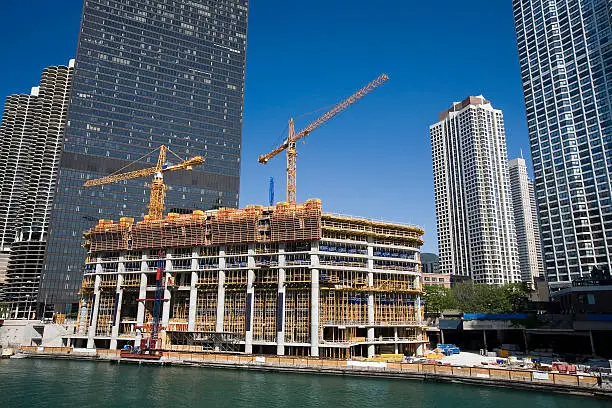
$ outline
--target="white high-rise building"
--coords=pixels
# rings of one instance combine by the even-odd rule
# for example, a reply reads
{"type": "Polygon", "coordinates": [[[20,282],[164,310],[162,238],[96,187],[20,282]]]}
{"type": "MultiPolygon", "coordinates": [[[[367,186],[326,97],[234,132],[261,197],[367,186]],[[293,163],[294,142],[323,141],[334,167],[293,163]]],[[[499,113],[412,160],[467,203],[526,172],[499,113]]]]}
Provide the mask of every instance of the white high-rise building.
{"type": "Polygon", "coordinates": [[[523,158],[516,158],[509,161],[509,173],[512,196],[521,274],[522,281],[527,283],[533,287],[534,283],[534,279],[543,274],[543,267],[540,240],[539,227],[535,210],[533,182],[529,178],[527,172],[526,163],[523,158]]]}
{"type": "Polygon", "coordinates": [[[0,298],[11,303],[10,318],[34,318],[36,314],[36,302],[46,246],[53,197],[55,190],[68,105],[75,63],[72,59],[68,66],[54,66],[46,68],[41,75],[40,86],[33,88],[31,95],[12,95],[7,98],[0,130],[0,136],[4,142],[0,148],[0,166],[4,171],[0,179],[0,262],[0,273],[6,270],[6,279],[0,298]]]}
{"type": "Polygon", "coordinates": [[[440,261],[440,272],[472,278],[475,283],[500,284],[520,282],[521,278],[509,180],[506,141],[502,112],[496,109],[482,96],[471,96],[460,102],[453,103],[453,107],[439,114],[439,122],[430,126],[440,261]]]}
{"type": "Polygon", "coordinates": [[[2,171],[0,175],[0,302],[5,299],[4,291],[11,246],[15,239],[16,229],[19,224],[19,214],[26,190],[24,186],[31,160],[31,146],[33,138],[33,130],[36,119],[40,113],[40,106],[37,100],[38,87],[34,87],[30,95],[23,94],[11,95],[6,98],[0,126],[0,167],[2,171]]]}

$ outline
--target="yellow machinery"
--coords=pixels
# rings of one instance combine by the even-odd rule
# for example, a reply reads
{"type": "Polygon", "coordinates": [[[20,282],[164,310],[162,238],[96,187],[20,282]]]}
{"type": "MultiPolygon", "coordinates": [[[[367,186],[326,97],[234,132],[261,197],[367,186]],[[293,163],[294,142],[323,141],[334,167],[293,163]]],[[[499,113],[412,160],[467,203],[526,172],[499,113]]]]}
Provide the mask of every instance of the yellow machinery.
{"type": "Polygon", "coordinates": [[[159,155],[157,163],[155,167],[121,173],[127,166],[108,176],[97,179],[89,180],[83,184],[85,187],[89,187],[112,183],[135,178],[145,177],[153,175],[150,198],[149,211],[147,219],[152,220],[158,220],[163,218],[165,191],[166,187],[163,181],[163,173],[179,170],[191,170],[193,166],[204,164],[205,158],[201,156],[195,156],[187,160],[183,160],[166,146],[162,144],[159,148],[141,158],[140,160],[159,149],[159,155]],[[172,165],[166,165],[166,155],[168,151],[173,154],[182,162],[172,165]]]}
{"type": "Polygon", "coordinates": [[[338,104],[333,108],[298,133],[294,133],[294,118],[289,119],[289,129],[288,138],[278,147],[269,153],[259,157],[258,161],[265,165],[269,160],[285,150],[287,155],[287,201],[292,204],[296,202],[296,158],[297,154],[296,147],[296,142],[306,136],[313,130],[320,126],[350,106],[388,80],[388,76],[383,74],[348,98],[338,104]]]}

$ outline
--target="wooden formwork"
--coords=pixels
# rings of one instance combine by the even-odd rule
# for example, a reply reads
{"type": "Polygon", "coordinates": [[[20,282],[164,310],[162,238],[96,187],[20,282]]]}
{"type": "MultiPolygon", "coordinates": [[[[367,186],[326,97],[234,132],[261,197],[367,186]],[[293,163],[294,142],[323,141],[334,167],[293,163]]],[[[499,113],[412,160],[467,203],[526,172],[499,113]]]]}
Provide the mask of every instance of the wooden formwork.
{"type": "Polygon", "coordinates": [[[279,203],[270,218],[271,232],[271,241],[276,242],[305,241],[319,240],[321,237],[321,218],[322,214],[321,207],[321,202],[314,201],[303,204],[297,204],[279,203]]]}
{"type": "Polygon", "coordinates": [[[217,302],[217,291],[205,291],[197,290],[196,310],[195,329],[197,331],[216,331],[217,302]]]}
{"type": "Polygon", "coordinates": [[[178,319],[186,322],[188,318],[189,314],[189,307],[190,291],[177,291],[172,294],[171,300],[170,319],[178,319]]]}
{"type": "Polygon", "coordinates": [[[287,289],[285,296],[285,342],[306,343],[310,343],[310,291],[306,290],[295,290],[287,289]]]}
{"type": "Polygon", "coordinates": [[[95,277],[92,275],[88,275],[83,278],[81,286],[81,289],[79,293],[84,294],[93,291],[95,284],[95,277]]]}
{"type": "Polygon", "coordinates": [[[214,270],[209,270],[211,271],[199,271],[198,274],[198,278],[197,285],[200,286],[217,286],[218,284],[218,271],[214,270]]]}
{"type": "Polygon", "coordinates": [[[285,271],[285,281],[287,286],[305,286],[310,284],[312,280],[312,271],[308,268],[287,268],[285,271]]]}
{"type": "Polygon", "coordinates": [[[116,288],[117,284],[118,276],[117,274],[109,274],[107,275],[99,275],[101,276],[100,285],[101,288],[116,288]]]}
{"type": "Polygon", "coordinates": [[[201,219],[179,219],[175,222],[166,224],[163,229],[163,238],[166,247],[188,247],[199,246],[208,244],[206,226],[205,220],[201,219]]]}
{"type": "Polygon", "coordinates": [[[132,230],[132,249],[138,250],[143,249],[158,249],[164,247],[163,235],[162,233],[164,221],[162,220],[157,220],[153,221],[139,222],[132,230]]]}
{"type": "Polygon", "coordinates": [[[244,269],[238,270],[227,270],[225,273],[225,286],[246,286],[248,282],[248,270],[244,269]]]}
{"type": "Polygon", "coordinates": [[[112,317],[115,305],[115,295],[111,294],[101,293],[100,297],[96,327],[96,336],[110,336],[111,334],[113,324],[112,317]]]}
{"type": "Polygon", "coordinates": [[[362,324],[368,324],[367,301],[367,295],[361,292],[323,290],[321,290],[320,306],[321,322],[324,325],[362,324]]]}
{"type": "Polygon", "coordinates": [[[403,293],[374,293],[374,317],[376,325],[399,324],[403,324],[413,322],[416,320],[416,315],[414,305],[415,299],[411,295],[403,293]]]}
{"type": "Polygon", "coordinates": [[[200,246],[209,244],[207,237],[207,225],[205,220],[189,214],[188,216],[176,217],[164,220],[146,221],[137,223],[131,230],[132,240],[132,249],[136,250],[145,249],[154,249],[172,247],[183,247],[200,246]]]}
{"type": "Polygon", "coordinates": [[[367,272],[357,271],[324,270],[320,274],[320,281],[321,285],[329,286],[333,288],[341,289],[364,290],[368,288],[367,272]]]}
{"type": "Polygon", "coordinates": [[[128,249],[129,234],[130,224],[120,223],[121,224],[116,224],[111,221],[100,220],[97,226],[85,233],[86,246],[88,246],[91,252],[108,251],[116,251],[128,249]]]}
{"type": "Polygon", "coordinates": [[[224,308],[223,331],[231,333],[242,334],[246,333],[246,292],[240,291],[225,291],[224,308]]]}
{"type": "Polygon", "coordinates": [[[141,282],[141,277],[140,273],[132,273],[128,274],[124,274],[123,276],[123,280],[121,286],[124,287],[128,287],[132,288],[139,287],[141,282]]]}
{"type": "Polygon", "coordinates": [[[373,290],[377,291],[400,292],[402,291],[407,292],[419,292],[419,290],[415,288],[414,283],[415,277],[407,274],[387,273],[374,273],[373,278],[373,290]]]}
{"type": "Polygon", "coordinates": [[[276,341],[277,325],[276,327],[277,305],[277,292],[269,290],[256,290],[254,293],[253,318],[253,339],[256,340],[272,342],[276,341]]]}
{"type": "Polygon", "coordinates": [[[255,253],[258,254],[262,254],[277,253],[278,251],[278,244],[272,243],[257,243],[255,249],[255,253]]]}
{"type": "Polygon", "coordinates": [[[255,278],[254,283],[258,286],[272,287],[278,285],[278,270],[274,269],[259,269],[255,271],[255,278]]]}
{"type": "Polygon", "coordinates": [[[328,214],[323,214],[321,227],[326,231],[358,235],[369,235],[381,239],[395,239],[403,245],[416,243],[420,245],[424,244],[421,238],[424,232],[421,228],[413,226],[394,224],[385,222],[375,221],[357,217],[343,216],[328,214]]]}
{"type": "Polygon", "coordinates": [[[210,227],[212,234],[212,244],[250,243],[254,243],[258,235],[257,228],[258,221],[261,214],[261,209],[250,209],[248,208],[244,210],[226,209],[220,209],[215,217],[211,221],[210,227]]]}

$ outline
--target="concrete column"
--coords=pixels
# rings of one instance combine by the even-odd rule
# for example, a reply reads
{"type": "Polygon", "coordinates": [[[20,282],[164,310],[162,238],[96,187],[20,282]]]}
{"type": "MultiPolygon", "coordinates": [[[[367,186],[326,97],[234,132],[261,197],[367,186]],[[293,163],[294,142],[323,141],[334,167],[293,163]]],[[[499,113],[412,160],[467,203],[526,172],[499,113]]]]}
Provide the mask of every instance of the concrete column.
{"type": "MultiPolygon", "coordinates": [[[[95,277],[94,290],[94,294],[95,298],[93,307],[92,312],[92,316],[90,326],[88,331],[88,335],[87,348],[95,348],[94,338],[97,326],[97,320],[99,311],[100,295],[100,290],[101,276],[97,273],[95,277]]],[[[96,267],[102,269],[99,263],[96,267]]]]}
{"type": "Polygon", "coordinates": [[[226,265],[225,254],[225,248],[223,245],[219,250],[219,256],[218,261],[219,265],[218,278],[218,289],[217,304],[216,327],[216,332],[223,332],[224,316],[224,309],[225,287],[225,269],[226,265]]]}
{"type": "Polygon", "coordinates": [[[445,342],[444,333],[442,329],[440,329],[441,340],[441,344],[445,344],[445,342]]]}
{"type": "Polygon", "coordinates": [[[424,346],[422,343],[417,346],[416,355],[420,357],[422,357],[424,353],[424,346]]]}
{"type": "Polygon", "coordinates": [[[489,351],[488,350],[487,339],[486,334],[486,330],[483,330],[483,339],[485,352],[489,351]]]}
{"type": "MultiPolygon", "coordinates": [[[[367,299],[368,324],[367,333],[367,340],[370,342],[374,341],[375,337],[375,331],[374,327],[375,323],[374,294],[373,292],[368,292],[367,299]]],[[[374,254],[373,237],[368,236],[368,285],[371,289],[374,285],[374,262],[373,258],[374,254]]],[[[375,353],[375,344],[369,344],[367,350],[368,358],[374,357],[375,353]]]]}
{"type": "Polygon", "coordinates": [[[188,331],[192,332],[195,331],[195,325],[197,302],[197,292],[198,272],[195,271],[199,269],[198,257],[199,255],[197,250],[194,250],[192,256],[193,256],[191,268],[192,270],[191,274],[190,287],[189,309],[188,318],[188,331]]]}
{"type": "Polygon", "coordinates": [[[396,326],[394,329],[394,337],[395,341],[394,348],[394,353],[397,354],[399,353],[398,346],[398,339],[399,341],[398,334],[398,329],[396,326]]]}
{"type": "Polygon", "coordinates": [[[166,273],[162,276],[163,282],[162,280],[162,285],[164,285],[164,288],[162,296],[162,307],[161,325],[165,327],[169,324],[171,301],[172,295],[166,284],[171,275],[170,273],[166,273]],[[168,299],[164,301],[163,299],[168,299]]]}
{"type": "Polygon", "coordinates": [[[277,355],[284,355],[285,353],[284,339],[285,317],[285,307],[286,297],[285,299],[286,292],[285,283],[286,279],[285,260],[285,255],[284,253],[285,249],[284,244],[279,244],[279,254],[278,258],[279,266],[278,273],[277,318],[277,355]]]}
{"type": "Polygon", "coordinates": [[[171,293],[167,286],[168,279],[171,277],[171,273],[169,271],[173,271],[172,264],[172,259],[171,261],[172,254],[171,250],[167,250],[165,257],[165,263],[164,272],[162,275],[162,286],[163,288],[162,299],[169,299],[166,301],[162,300],[161,305],[162,306],[161,323],[162,326],[167,327],[169,321],[171,297],[171,293]]]}
{"type": "Polygon", "coordinates": [[[247,263],[248,267],[248,272],[246,310],[251,312],[245,316],[246,320],[245,347],[245,354],[252,354],[253,332],[254,300],[254,287],[255,273],[253,268],[255,267],[254,256],[254,245],[250,243],[248,251],[248,259],[247,263]]]}
{"type": "Polygon", "coordinates": [[[319,274],[320,273],[319,266],[319,256],[318,254],[319,242],[312,242],[311,251],[311,309],[310,313],[311,317],[311,327],[310,332],[311,336],[311,357],[319,357],[319,344],[320,336],[319,332],[320,320],[320,308],[319,301],[320,297],[319,274]]]}
{"type": "MultiPolygon", "coordinates": [[[[144,260],[141,274],[141,278],[138,298],[142,299],[146,298],[147,294],[147,274],[143,272],[146,270],[146,262],[144,260]]],[[[138,301],[137,320],[137,326],[143,326],[145,317],[145,301],[138,301]]],[[[142,338],[142,334],[140,330],[136,330],[137,334],[135,341],[135,346],[139,345],[142,338]]]]}
{"type": "Polygon", "coordinates": [[[117,339],[120,326],[121,316],[122,299],[123,295],[123,289],[121,288],[124,278],[123,273],[125,271],[124,267],[123,269],[121,263],[119,267],[121,272],[118,276],[117,283],[116,292],[119,296],[115,296],[117,303],[114,307],[116,311],[112,329],[111,334],[110,349],[115,350],[117,347],[117,339]]]}

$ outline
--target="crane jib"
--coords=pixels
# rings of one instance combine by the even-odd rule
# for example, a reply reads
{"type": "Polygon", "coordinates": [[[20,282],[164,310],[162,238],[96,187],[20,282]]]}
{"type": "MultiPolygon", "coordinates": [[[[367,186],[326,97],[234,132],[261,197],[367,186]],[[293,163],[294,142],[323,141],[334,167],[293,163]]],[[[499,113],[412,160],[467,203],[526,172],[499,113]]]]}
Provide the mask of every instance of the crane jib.
{"type": "Polygon", "coordinates": [[[295,133],[293,128],[294,122],[292,118],[289,123],[289,135],[286,141],[278,147],[267,154],[259,156],[258,161],[263,164],[267,164],[269,160],[285,150],[287,153],[287,201],[290,203],[295,203],[296,197],[296,162],[295,157],[297,153],[295,149],[295,143],[302,138],[306,136],[313,130],[322,125],[350,106],[388,80],[387,74],[382,74],[355,93],[336,105],[329,111],[310,124],[300,132],[295,133]]]}

